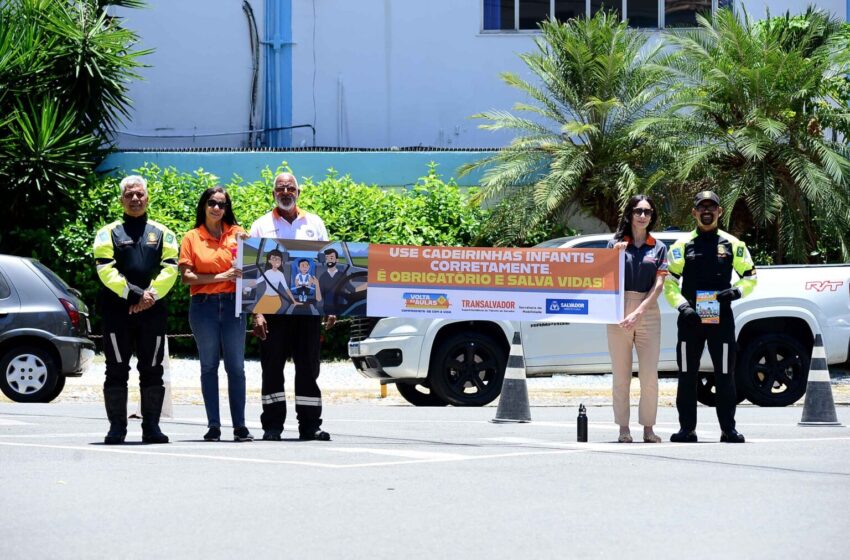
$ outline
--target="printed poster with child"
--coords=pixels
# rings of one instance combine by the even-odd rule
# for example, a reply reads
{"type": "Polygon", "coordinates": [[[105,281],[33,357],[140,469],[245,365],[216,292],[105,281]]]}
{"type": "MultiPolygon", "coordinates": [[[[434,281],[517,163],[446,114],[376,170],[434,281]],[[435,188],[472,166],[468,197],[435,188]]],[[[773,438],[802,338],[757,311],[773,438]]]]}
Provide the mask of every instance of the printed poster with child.
{"type": "Polygon", "coordinates": [[[236,312],[290,315],[309,315],[366,316],[368,243],[333,242],[262,238],[249,238],[242,241],[237,257],[242,268],[242,278],[237,281],[236,312]]]}

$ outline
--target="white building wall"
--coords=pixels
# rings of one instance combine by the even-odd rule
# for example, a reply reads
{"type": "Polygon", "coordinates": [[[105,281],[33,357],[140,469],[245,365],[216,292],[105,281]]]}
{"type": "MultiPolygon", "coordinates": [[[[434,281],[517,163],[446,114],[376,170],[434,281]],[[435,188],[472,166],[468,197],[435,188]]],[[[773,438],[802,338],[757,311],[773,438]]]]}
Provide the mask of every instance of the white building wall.
{"type": "MultiPolygon", "coordinates": [[[[247,134],[224,136],[192,136],[248,131],[252,64],[247,19],[238,0],[150,0],[144,9],[113,9],[115,14],[125,18],[124,25],[140,35],[142,49],[155,49],[153,53],[140,59],[149,66],[138,71],[142,79],[131,82],[129,93],[133,106],[131,114],[117,140],[120,148],[129,149],[137,147],[238,146],[247,140],[247,134]],[[162,138],[170,135],[184,135],[174,139],[162,138]]],[[[263,1],[254,0],[251,2],[261,34],[263,24],[263,1]]],[[[261,67],[257,116],[262,118],[262,71],[261,67]]]]}
{"type": "MultiPolygon", "coordinates": [[[[524,71],[524,66],[516,55],[533,47],[533,35],[481,35],[481,8],[479,0],[432,0],[428,2],[400,2],[396,0],[293,0],[293,37],[296,44],[293,51],[293,121],[310,123],[314,113],[318,144],[363,147],[413,146],[469,147],[501,145],[509,136],[477,130],[478,123],[468,118],[474,113],[494,108],[509,109],[518,96],[497,77],[501,71],[524,71]],[[315,71],[315,90],[311,87],[315,71]],[[311,17],[315,5],[316,18],[311,17]]],[[[306,134],[294,132],[295,145],[306,139],[306,134]]]]}
{"type": "Polygon", "coordinates": [[[846,21],[846,0],[736,0],[736,4],[743,5],[750,14],[754,17],[763,18],[768,8],[773,16],[784,14],[785,12],[798,13],[803,13],[808,5],[814,5],[821,9],[826,10],[834,14],[838,17],[846,21]]]}
{"type": "MultiPolygon", "coordinates": [[[[500,82],[499,72],[512,71],[530,77],[516,54],[533,50],[533,33],[481,34],[482,0],[292,0],[293,27],[292,124],[314,124],[317,145],[355,147],[426,146],[449,147],[496,147],[504,145],[512,135],[477,129],[480,122],[469,118],[472,114],[492,109],[509,109],[520,99],[518,92],[500,82]]],[[[239,0],[150,0],[149,8],[141,10],[116,10],[143,39],[142,46],[157,51],[143,60],[152,67],[141,70],[143,81],[133,83],[129,92],[135,106],[125,131],[142,137],[120,134],[118,147],[243,146],[247,135],[190,138],[195,135],[245,131],[248,126],[251,62],[247,21],[239,0]],[[153,139],[150,135],[185,135],[177,140],[153,139]]],[[[766,6],[774,14],[803,11],[808,2],[793,0],[739,0],[755,18],[764,16],[766,6]]],[[[814,3],[846,20],[846,0],[820,0],[814,3]]],[[[293,146],[310,145],[313,139],[307,128],[292,132],[293,146]]],[[[262,37],[263,0],[251,0],[262,37]]],[[[262,73],[257,118],[262,116],[262,73]]]]}

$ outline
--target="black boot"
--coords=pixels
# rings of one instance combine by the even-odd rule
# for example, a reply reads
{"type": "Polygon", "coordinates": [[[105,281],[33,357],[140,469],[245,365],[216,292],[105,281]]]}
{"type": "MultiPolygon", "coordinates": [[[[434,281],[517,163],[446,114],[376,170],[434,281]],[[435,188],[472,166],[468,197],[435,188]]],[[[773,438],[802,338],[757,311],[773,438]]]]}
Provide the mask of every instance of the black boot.
{"type": "Polygon", "coordinates": [[[684,443],[694,443],[698,442],[697,434],[693,431],[687,431],[681,428],[679,431],[671,435],[670,440],[671,442],[684,443]]]}
{"type": "Polygon", "coordinates": [[[311,429],[299,429],[299,440],[304,441],[310,441],[314,440],[323,441],[330,441],[330,434],[324,431],[319,428],[311,429]]]}
{"type": "Polygon", "coordinates": [[[161,386],[153,386],[140,388],[141,398],[141,410],[143,418],[142,423],[142,442],[152,444],[162,444],[169,443],[169,438],[161,432],[159,425],[159,421],[165,392],[165,388],[161,386]]]}
{"type": "Polygon", "coordinates": [[[720,441],[726,443],[745,443],[745,437],[733,428],[721,432],[721,436],[720,441]]]}
{"type": "Polygon", "coordinates": [[[110,423],[110,427],[108,432],[104,439],[104,444],[111,445],[120,444],[124,443],[127,432],[127,387],[105,387],[103,391],[107,417],[110,423]]]}

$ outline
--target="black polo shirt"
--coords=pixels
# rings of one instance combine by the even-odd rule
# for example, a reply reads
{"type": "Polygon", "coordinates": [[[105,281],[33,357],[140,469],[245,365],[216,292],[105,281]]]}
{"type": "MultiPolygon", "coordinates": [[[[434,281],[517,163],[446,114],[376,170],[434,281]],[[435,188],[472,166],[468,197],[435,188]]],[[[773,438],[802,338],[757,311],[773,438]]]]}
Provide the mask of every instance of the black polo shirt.
{"type": "MultiPolygon", "coordinates": [[[[642,246],[636,247],[627,235],[623,240],[628,243],[625,253],[625,268],[624,272],[625,284],[625,291],[648,292],[654,287],[657,275],[667,275],[667,248],[665,244],[648,235],[646,241],[642,246]]],[[[612,248],[618,241],[614,239],[608,241],[607,247],[612,248]]]]}

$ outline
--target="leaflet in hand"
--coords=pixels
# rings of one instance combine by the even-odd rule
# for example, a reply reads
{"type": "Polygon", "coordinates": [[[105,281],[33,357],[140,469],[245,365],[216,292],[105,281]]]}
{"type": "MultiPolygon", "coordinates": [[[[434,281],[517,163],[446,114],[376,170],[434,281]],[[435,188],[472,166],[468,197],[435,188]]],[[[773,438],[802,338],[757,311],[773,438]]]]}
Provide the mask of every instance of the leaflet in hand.
{"type": "Polygon", "coordinates": [[[717,298],[718,291],[696,291],[696,310],[703,324],[719,324],[720,320],[720,304],[717,298]]]}

